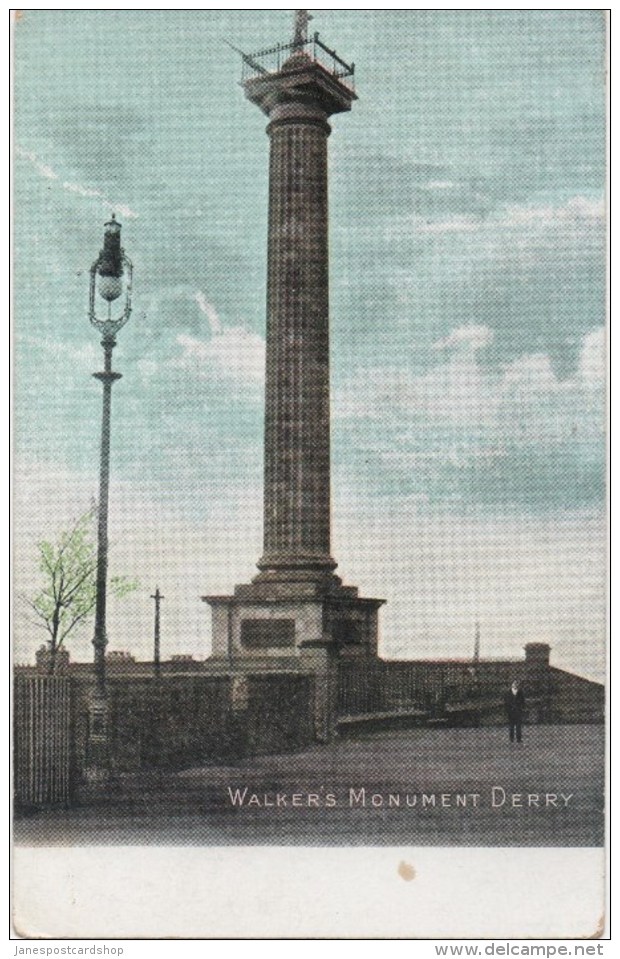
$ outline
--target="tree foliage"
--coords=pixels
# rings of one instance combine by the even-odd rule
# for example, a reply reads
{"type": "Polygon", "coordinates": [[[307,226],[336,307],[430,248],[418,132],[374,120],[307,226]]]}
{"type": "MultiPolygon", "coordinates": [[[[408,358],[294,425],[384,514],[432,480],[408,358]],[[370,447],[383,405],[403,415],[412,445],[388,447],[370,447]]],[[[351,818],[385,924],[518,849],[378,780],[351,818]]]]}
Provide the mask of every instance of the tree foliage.
{"type": "MultiPolygon", "coordinates": [[[[43,586],[34,598],[26,601],[36,616],[35,622],[48,632],[47,644],[49,653],[50,673],[54,672],[57,653],[69,635],[89,618],[96,605],[97,552],[93,532],[94,511],[89,511],[80,517],[69,530],[64,531],[55,544],[45,540],[38,544],[39,568],[43,578],[43,586]]],[[[109,591],[120,598],[137,588],[137,583],[124,576],[114,576],[109,580],[109,591]]]]}

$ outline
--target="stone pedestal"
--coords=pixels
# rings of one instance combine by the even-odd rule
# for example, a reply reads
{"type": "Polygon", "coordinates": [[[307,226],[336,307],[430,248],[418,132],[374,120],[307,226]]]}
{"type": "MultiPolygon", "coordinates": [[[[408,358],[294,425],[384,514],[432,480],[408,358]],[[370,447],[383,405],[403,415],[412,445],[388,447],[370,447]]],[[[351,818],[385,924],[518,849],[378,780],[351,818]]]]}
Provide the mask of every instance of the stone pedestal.
{"type": "Polygon", "coordinates": [[[254,671],[297,671],[314,676],[314,721],[316,741],[327,742],[334,736],[337,717],[338,665],[341,660],[374,661],[377,656],[378,630],[378,610],[385,600],[360,598],[355,588],[336,586],[329,590],[317,583],[263,582],[259,576],[253,584],[237,586],[233,596],[208,596],[203,598],[212,607],[212,659],[215,665],[218,661],[232,669],[246,669],[254,671]]]}
{"type": "Polygon", "coordinates": [[[384,600],[358,598],[356,589],[342,587],[324,592],[316,583],[266,583],[258,581],[248,585],[237,586],[233,596],[208,596],[203,598],[212,608],[212,634],[213,656],[234,663],[246,656],[257,662],[299,666],[305,650],[320,644],[334,654],[351,658],[377,655],[378,629],[378,610],[384,600]]]}

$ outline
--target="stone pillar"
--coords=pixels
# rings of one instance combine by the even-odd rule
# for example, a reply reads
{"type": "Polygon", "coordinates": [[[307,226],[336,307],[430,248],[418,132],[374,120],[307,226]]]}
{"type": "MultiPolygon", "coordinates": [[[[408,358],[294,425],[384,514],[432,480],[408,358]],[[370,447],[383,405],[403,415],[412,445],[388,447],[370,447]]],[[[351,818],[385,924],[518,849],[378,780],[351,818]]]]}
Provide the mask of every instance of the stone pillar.
{"type": "Polygon", "coordinates": [[[264,553],[258,564],[262,578],[292,581],[326,579],[336,566],[330,551],[329,315],[327,138],[330,132],[329,115],[349,109],[355,94],[306,53],[294,52],[278,73],[256,77],[245,83],[246,96],[269,116],[270,158],[268,256],[264,519],[264,553]]]}
{"type": "Polygon", "coordinates": [[[304,644],[301,653],[301,668],[308,671],[314,678],[313,705],[314,737],[317,742],[330,742],[337,733],[338,703],[338,672],[337,653],[328,636],[326,641],[320,641],[304,644]]]}
{"type": "Polygon", "coordinates": [[[314,722],[317,740],[330,740],[337,722],[337,672],[340,659],[377,659],[378,611],[384,600],[360,598],[356,586],[345,586],[336,574],[330,539],[329,287],[328,266],[328,175],[327,150],[331,115],[349,110],[356,97],[349,80],[353,70],[314,37],[312,56],[295,42],[294,51],[276,73],[260,65],[262,54],[243,58],[256,74],[243,82],[245,94],[268,118],[267,131],[270,141],[264,504],[264,543],[257,576],[249,583],[236,585],[233,596],[205,596],[213,611],[213,655],[217,658],[263,670],[297,670],[315,676],[314,722]],[[318,50],[329,58],[327,68],[316,56],[318,50]]]}
{"type": "Polygon", "coordinates": [[[271,143],[268,260],[264,521],[264,554],[258,565],[262,570],[334,569],[330,553],[329,325],[328,285],[327,140],[329,128],[325,121],[311,115],[273,120],[268,127],[271,143]]]}

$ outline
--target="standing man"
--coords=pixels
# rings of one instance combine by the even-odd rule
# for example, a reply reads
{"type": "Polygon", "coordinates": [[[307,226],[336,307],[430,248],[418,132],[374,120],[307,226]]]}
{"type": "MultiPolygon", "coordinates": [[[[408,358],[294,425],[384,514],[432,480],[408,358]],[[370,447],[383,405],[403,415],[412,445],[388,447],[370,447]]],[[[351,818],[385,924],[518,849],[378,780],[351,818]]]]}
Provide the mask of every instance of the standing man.
{"type": "Polygon", "coordinates": [[[514,742],[516,732],[516,739],[517,743],[522,743],[522,724],[525,705],[525,697],[518,681],[515,680],[505,697],[505,703],[509,727],[510,742],[514,742]]]}

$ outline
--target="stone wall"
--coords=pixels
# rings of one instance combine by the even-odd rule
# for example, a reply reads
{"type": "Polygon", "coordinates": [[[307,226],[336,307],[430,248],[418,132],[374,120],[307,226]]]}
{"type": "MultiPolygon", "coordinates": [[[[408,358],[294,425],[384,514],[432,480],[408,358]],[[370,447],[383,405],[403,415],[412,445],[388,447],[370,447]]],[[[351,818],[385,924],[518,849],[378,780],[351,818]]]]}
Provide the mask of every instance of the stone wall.
{"type": "MultiPolygon", "coordinates": [[[[314,742],[314,682],[312,677],[297,674],[236,675],[218,676],[191,675],[150,678],[111,677],[108,681],[108,738],[111,769],[119,773],[152,768],[179,768],[249,755],[291,751],[314,742]]],[[[93,683],[77,681],[73,725],[75,775],[78,779],[88,762],[89,699],[93,683]]]]}
{"type": "MultiPolygon", "coordinates": [[[[549,666],[548,654],[535,659],[530,653],[523,661],[483,661],[478,663],[451,661],[374,661],[341,663],[339,667],[338,692],[338,716],[342,719],[380,714],[407,712],[419,721],[444,722],[454,725],[492,725],[505,723],[504,697],[513,680],[521,682],[526,698],[526,720],[531,723],[598,723],[604,720],[604,688],[599,684],[549,666]]],[[[543,649],[543,644],[532,644],[538,648],[543,649]]]]}

